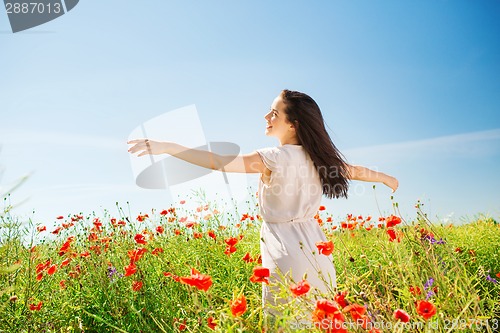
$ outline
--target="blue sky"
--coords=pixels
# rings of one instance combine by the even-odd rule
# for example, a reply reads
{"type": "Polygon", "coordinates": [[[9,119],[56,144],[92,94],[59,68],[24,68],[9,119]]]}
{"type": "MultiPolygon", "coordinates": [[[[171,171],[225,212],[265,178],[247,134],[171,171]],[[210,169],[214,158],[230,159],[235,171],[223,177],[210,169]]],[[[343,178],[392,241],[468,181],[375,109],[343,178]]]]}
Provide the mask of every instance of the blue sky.
{"type": "MultiPolygon", "coordinates": [[[[500,218],[500,179],[498,172],[500,153],[500,4],[496,1],[275,1],[147,1],[136,3],[111,0],[105,2],[82,1],[69,13],[53,21],[13,35],[5,11],[0,11],[0,164],[4,170],[0,185],[6,187],[19,177],[33,171],[33,175],[12,197],[12,203],[28,200],[16,208],[16,214],[33,216],[35,221],[48,224],[57,216],[80,212],[100,214],[105,208],[115,213],[115,201],[124,207],[128,201],[133,214],[167,207],[173,199],[167,190],[147,190],[136,187],[126,143],[131,132],[147,120],[194,103],[207,141],[224,141],[238,144],[243,152],[278,144],[276,140],[265,136],[264,116],[275,96],[284,88],[303,91],[311,95],[321,107],[333,140],[351,164],[360,164],[392,174],[400,179],[400,190],[393,196],[405,218],[415,218],[415,201],[422,200],[425,212],[434,219],[459,221],[481,213],[500,218]]],[[[389,189],[376,186],[377,206],[371,184],[354,182],[348,200],[323,200],[335,218],[350,213],[377,216],[393,212],[389,189]]],[[[167,131],[187,125],[174,122],[162,124],[167,131]]],[[[246,183],[255,186],[257,177],[249,176],[246,183]]],[[[184,140],[194,134],[186,131],[184,140]]]]}

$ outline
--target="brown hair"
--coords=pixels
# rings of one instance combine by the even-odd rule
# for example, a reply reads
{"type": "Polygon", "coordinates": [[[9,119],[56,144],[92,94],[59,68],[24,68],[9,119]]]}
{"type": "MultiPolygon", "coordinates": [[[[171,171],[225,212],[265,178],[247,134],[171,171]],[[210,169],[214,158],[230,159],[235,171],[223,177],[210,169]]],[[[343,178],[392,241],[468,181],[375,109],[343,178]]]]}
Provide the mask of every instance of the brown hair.
{"type": "Polygon", "coordinates": [[[319,174],[323,188],[323,194],[329,198],[347,197],[347,193],[349,185],[349,174],[347,162],[342,154],[333,143],[325,128],[324,120],[319,107],[311,97],[301,92],[287,90],[283,90],[281,96],[286,106],[285,112],[287,120],[295,126],[298,142],[302,145],[309,155],[313,162],[319,174]]]}

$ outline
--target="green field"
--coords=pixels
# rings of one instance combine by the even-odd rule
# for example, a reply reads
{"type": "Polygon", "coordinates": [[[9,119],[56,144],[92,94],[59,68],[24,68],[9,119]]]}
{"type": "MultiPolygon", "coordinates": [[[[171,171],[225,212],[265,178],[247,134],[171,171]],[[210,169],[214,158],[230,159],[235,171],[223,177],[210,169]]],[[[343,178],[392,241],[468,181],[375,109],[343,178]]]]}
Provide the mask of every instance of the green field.
{"type": "MultiPolygon", "coordinates": [[[[261,222],[255,203],[250,201],[247,207],[233,214],[222,214],[208,203],[202,203],[196,211],[186,211],[182,204],[139,216],[129,216],[121,210],[114,216],[107,212],[97,216],[69,215],[56,220],[54,225],[39,225],[17,218],[14,210],[1,215],[0,256],[0,332],[262,332],[265,322],[261,307],[261,282],[250,282],[254,267],[259,266],[259,230],[261,222]],[[191,276],[193,268],[201,274],[191,276]],[[241,301],[244,295],[246,307],[241,301]]],[[[318,210],[317,219],[334,245],[333,258],[337,271],[338,289],[324,296],[312,291],[294,298],[288,284],[281,284],[281,298],[290,300],[278,309],[283,315],[277,320],[268,323],[266,332],[313,332],[327,331],[323,325],[333,318],[350,332],[494,332],[500,330],[500,226],[493,218],[480,218],[462,225],[434,225],[418,207],[413,221],[404,221],[393,227],[387,228],[388,217],[349,216],[341,220],[335,219],[325,210],[318,210]],[[409,314],[409,321],[405,323],[394,317],[397,309],[409,314]],[[316,305],[322,300],[339,311],[333,314],[316,305]],[[344,305],[339,293],[346,295],[344,305]]]]}

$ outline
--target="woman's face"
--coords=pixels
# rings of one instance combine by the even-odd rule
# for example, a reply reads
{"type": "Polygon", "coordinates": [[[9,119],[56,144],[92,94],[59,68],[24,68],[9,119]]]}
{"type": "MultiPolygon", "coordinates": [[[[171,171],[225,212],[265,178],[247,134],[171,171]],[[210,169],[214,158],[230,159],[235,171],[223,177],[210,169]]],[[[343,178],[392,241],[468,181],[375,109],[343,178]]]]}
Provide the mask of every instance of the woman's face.
{"type": "Polygon", "coordinates": [[[265,115],[265,119],[267,123],[266,131],[266,135],[273,136],[278,138],[282,144],[289,143],[290,139],[295,138],[295,130],[292,124],[286,119],[286,115],[285,111],[286,107],[280,94],[279,96],[275,98],[272,104],[269,112],[265,115]]]}

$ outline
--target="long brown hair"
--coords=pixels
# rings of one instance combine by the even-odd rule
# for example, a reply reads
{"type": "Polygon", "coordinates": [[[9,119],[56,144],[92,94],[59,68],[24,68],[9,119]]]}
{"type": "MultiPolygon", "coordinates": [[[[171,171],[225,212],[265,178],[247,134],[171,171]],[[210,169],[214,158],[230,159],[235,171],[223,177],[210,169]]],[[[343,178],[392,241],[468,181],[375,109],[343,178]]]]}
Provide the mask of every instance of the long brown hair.
{"type": "Polygon", "coordinates": [[[283,90],[281,96],[286,106],[285,112],[287,120],[295,126],[298,141],[304,148],[310,156],[319,174],[323,188],[323,194],[329,198],[347,197],[347,193],[349,185],[349,175],[348,166],[344,156],[335,146],[325,128],[324,120],[319,107],[315,101],[308,95],[297,91],[283,90]]]}

